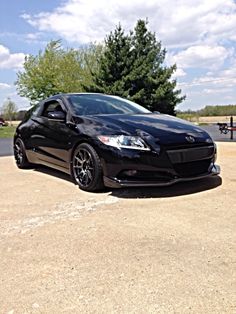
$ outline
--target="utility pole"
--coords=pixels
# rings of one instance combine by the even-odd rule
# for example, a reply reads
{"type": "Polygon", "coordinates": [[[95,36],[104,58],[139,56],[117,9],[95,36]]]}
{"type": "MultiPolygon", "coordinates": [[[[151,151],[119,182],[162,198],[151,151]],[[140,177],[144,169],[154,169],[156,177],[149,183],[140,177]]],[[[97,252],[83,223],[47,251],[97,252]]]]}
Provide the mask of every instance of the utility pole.
{"type": "Polygon", "coordinates": [[[230,128],[231,132],[230,139],[233,140],[233,116],[231,116],[230,119],[230,128]]]}

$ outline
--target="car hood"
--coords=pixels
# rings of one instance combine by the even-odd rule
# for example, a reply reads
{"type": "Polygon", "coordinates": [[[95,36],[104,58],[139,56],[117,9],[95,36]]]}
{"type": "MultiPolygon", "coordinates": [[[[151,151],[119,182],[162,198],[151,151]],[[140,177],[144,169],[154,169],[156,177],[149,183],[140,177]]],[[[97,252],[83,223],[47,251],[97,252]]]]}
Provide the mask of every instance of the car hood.
{"type": "Polygon", "coordinates": [[[171,144],[179,144],[188,143],[187,137],[194,137],[194,143],[201,143],[212,142],[209,134],[202,129],[197,126],[186,121],[172,116],[161,114],[137,114],[135,115],[100,115],[93,118],[101,125],[101,133],[106,134],[118,134],[137,135],[143,138],[149,138],[151,137],[155,139],[155,142],[159,142],[166,145],[171,144]]]}
{"type": "Polygon", "coordinates": [[[124,115],[119,115],[99,115],[74,117],[78,132],[87,136],[94,138],[99,135],[118,135],[122,134],[125,135],[140,136],[153,147],[160,144],[168,146],[177,145],[194,145],[212,143],[212,139],[207,132],[197,126],[186,121],[175,117],[163,114],[146,114],[124,115]]]}

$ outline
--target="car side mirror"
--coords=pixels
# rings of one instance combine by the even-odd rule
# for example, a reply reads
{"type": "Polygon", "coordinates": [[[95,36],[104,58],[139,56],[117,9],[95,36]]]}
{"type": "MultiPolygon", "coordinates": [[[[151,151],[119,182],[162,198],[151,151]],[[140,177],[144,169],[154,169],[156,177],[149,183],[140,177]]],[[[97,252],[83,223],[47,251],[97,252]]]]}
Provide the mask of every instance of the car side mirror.
{"type": "Polygon", "coordinates": [[[50,119],[55,120],[64,121],[66,120],[66,116],[65,112],[61,111],[55,111],[51,112],[48,112],[47,117],[50,119]]]}

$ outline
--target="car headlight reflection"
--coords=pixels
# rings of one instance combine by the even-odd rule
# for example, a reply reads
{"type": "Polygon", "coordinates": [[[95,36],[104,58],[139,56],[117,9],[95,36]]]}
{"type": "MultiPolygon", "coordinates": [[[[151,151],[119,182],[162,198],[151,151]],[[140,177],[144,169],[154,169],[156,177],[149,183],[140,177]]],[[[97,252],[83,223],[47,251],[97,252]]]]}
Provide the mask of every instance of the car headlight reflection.
{"type": "Polygon", "coordinates": [[[123,135],[113,136],[109,136],[101,135],[103,136],[98,136],[98,139],[104,144],[110,146],[115,147],[119,149],[125,148],[126,149],[132,149],[146,151],[150,151],[150,149],[147,145],[143,139],[137,136],[127,136],[123,135]]]}

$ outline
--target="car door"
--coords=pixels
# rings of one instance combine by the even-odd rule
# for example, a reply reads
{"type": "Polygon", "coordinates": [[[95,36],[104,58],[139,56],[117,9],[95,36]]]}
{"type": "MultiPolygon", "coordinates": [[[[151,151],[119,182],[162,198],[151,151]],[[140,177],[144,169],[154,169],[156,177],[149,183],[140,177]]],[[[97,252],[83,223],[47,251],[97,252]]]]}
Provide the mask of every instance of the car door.
{"type": "Polygon", "coordinates": [[[30,141],[35,153],[39,162],[67,172],[69,171],[70,157],[69,153],[72,145],[71,142],[71,137],[72,131],[68,125],[67,126],[66,120],[58,120],[52,119],[47,115],[50,113],[61,110],[67,114],[67,110],[61,100],[57,99],[53,99],[45,102],[42,107],[41,112],[36,116],[32,117],[32,132],[30,141]]]}

